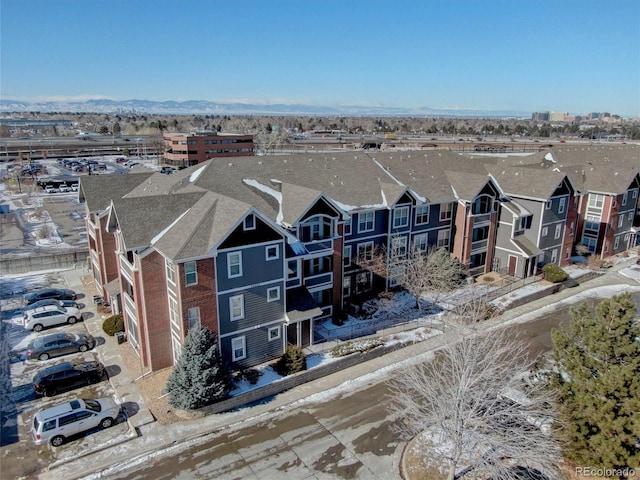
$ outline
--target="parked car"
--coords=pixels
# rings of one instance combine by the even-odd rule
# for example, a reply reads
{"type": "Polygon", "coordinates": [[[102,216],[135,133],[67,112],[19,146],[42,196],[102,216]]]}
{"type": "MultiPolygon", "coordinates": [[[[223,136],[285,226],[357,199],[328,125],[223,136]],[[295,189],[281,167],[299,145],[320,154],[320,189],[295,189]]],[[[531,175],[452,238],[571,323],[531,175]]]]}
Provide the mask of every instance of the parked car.
{"type": "Polygon", "coordinates": [[[50,305],[57,305],[63,307],[69,307],[80,308],[79,304],[74,300],[59,300],[51,298],[51,299],[40,300],[28,305],[23,308],[23,312],[29,310],[50,305]]]}
{"type": "Polygon", "coordinates": [[[45,188],[45,193],[50,194],[54,193],[58,193],[60,191],[59,189],[52,186],[48,186],[46,187],[45,188]]]}
{"type": "Polygon", "coordinates": [[[38,411],[35,415],[32,424],[31,433],[35,444],[39,445],[48,442],[54,447],[60,446],[70,437],[97,427],[108,428],[114,424],[120,412],[120,408],[112,398],[92,399],[83,399],[77,398],[68,402],[49,408],[38,411]]]}
{"type": "Polygon", "coordinates": [[[65,184],[63,184],[59,186],[60,192],[69,192],[71,191],[71,187],[70,187],[65,184]]]}
{"type": "Polygon", "coordinates": [[[47,305],[31,309],[23,310],[23,325],[25,329],[29,329],[39,333],[43,328],[66,323],[70,324],[74,324],[78,319],[82,319],[82,315],[77,308],[71,307],[64,307],[57,305],[47,305]]]}
{"type": "Polygon", "coordinates": [[[163,167],[162,166],[160,173],[165,174],[172,174],[175,170],[175,169],[171,167],[165,167],[167,166],[163,167]]]}
{"type": "Polygon", "coordinates": [[[65,355],[71,353],[84,352],[94,348],[96,344],[94,337],[88,334],[80,333],[76,334],[62,333],[56,333],[40,337],[29,343],[27,347],[27,357],[31,359],[46,360],[52,357],[65,355]]]}
{"type": "Polygon", "coordinates": [[[33,379],[33,387],[37,395],[51,396],[56,394],[57,392],[69,390],[74,388],[99,382],[105,378],[106,372],[104,367],[99,361],[91,361],[87,362],[66,362],[53,366],[45,368],[37,372],[33,379]]]}
{"type": "Polygon", "coordinates": [[[71,185],[71,189],[73,192],[77,192],[79,188],[78,184],[76,183],[71,185]]]}
{"type": "Polygon", "coordinates": [[[74,291],[67,289],[48,288],[44,288],[24,295],[24,300],[26,304],[30,304],[35,302],[39,300],[48,299],[52,298],[62,300],[73,300],[77,299],[77,295],[74,291]]]}

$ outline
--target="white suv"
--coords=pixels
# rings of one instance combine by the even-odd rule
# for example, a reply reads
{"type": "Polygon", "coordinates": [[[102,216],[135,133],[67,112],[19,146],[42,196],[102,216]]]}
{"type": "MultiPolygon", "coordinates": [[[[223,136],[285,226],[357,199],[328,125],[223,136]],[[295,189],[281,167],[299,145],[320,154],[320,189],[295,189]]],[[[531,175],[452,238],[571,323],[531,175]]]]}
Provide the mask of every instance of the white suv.
{"type": "Polygon", "coordinates": [[[74,324],[78,319],[82,320],[82,315],[76,307],[64,307],[57,305],[48,305],[31,309],[27,309],[23,311],[23,324],[24,328],[32,330],[39,333],[43,328],[66,323],[70,324],[74,324]]]}
{"type": "Polygon", "coordinates": [[[65,440],[72,436],[97,427],[107,428],[114,424],[120,412],[120,408],[112,398],[92,399],[81,399],[77,398],[68,402],[37,412],[33,420],[31,432],[35,445],[41,445],[49,441],[53,447],[57,447],[63,444],[65,440]]]}

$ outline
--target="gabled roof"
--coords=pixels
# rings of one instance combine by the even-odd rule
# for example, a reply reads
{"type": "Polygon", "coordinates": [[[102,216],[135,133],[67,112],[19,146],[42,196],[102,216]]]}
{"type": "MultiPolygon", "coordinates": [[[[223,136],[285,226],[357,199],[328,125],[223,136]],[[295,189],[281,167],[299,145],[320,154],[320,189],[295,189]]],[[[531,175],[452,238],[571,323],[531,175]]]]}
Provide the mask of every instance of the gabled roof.
{"type": "Polygon", "coordinates": [[[533,168],[487,165],[485,167],[490,174],[494,177],[504,192],[509,196],[532,199],[542,201],[547,201],[562,183],[567,175],[566,173],[550,168],[533,168]]]}
{"type": "Polygon", "coordinates": [[[111,203],[111,199],[121,197],[154,174],[148,171],[139,173],[131,173],[124,175],[92,175],[80,177],[79,197],[79,201],[85,201],[90,212],[100,212],[106,210],[111,203]]]}

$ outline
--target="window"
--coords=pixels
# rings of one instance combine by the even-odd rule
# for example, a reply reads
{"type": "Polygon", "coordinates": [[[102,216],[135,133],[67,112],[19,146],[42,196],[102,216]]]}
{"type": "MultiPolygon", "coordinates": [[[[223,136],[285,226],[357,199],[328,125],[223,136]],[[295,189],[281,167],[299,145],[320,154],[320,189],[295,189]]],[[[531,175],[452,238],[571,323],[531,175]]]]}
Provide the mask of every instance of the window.
{"type": "Polygon", "coordinates": [[[351,235],[352,227],[352,219],[351,217],[347,219],[344,224],[344,235],[351,235]]]}
{"type": "Polygon", "coordinates": [[[188,286],[197,284],[197,267],[196,262],[185,262],[185,285],[188,286]]]}
{"type": "Polygon", "coordinates": [[[635,199],[637,198],[638,190],[633,190],[632,194],[632,198],[635,199]]]}
{"type": "Polygon", "coordinates": [[[593,194],[589,194],[589,198],[588,205],[589,207],[600,208],[600,210],[603,206],[604,199],[604,195],[593,194]]]}
{"type": "Polygon", "coordinates": [[[232,252],[227,254],[228,278],[233,278],[242,276],[242,252],[232,252]]]}
{"type": "Polygon", "coordinates": [[[573,235],[574,235],[575,231],[575,222],[571,222],[570,227],[570,234],[573,235]]]}
{"type": "Polygon", "coordinates": [[[600,221],[599,217],[591,215],[587,215],[585,225],[585,230],[588,230],[596,232],[599,230],[600,221]]]}
{"type": "Polygon", "coordinates": [[[172,335],[171,337],[173,354],[173,359],[174,365],[177,363],[181,355],[182,351],[182,346],[180,342],[176,337],[172,335]]]}
{"type": "Polygon", "coordinates": [[[452,204],[441,204],[440,207],[440,221],[443,221],[450,220],[452,216],[452,211],[453,207],[452,204]]]}
{"type": "Polygon", "coordinates": [[[397,265],[390,268],[389,270],[390,286],[395,287],[401,283],[405,275],[406,269],[406,265],[397,265]]]}
{"type": "Polygon", "coordinates": [[[198,307],[193,307],[188,309],[188,325],[189,329],[191,329],[199,325],[200,325],[200,308],[198,307]]]}
{"type": "Polygon", "coordinates": [[[237,295],[229,298],[229,302],[230,316],[231,320],[238,320],[244,318],[244,295],[237,295]]]}
{"type": "Polygon", "coordinates": [[[553,249],[551,252],[551,263],[556,263],[557,261],[558,255],[558,251],[557,249],[553,249]]]}
{"type": "Polygon", "coordinates": [[[622,227],[624,220],[624,215],[620,215],[618,221],[618,228],[622,227]]]}
{"type": "Polygon", "coordinates": [[[427,249],[427,234],[420,234],[414,236],[413,251],[416,252],[425,252],[427,249]]]}
{"type": "Polygon", "coordinates": [[[373,242],[362,243],[357,245],[358,253],[357,257],[359,262],[368,261],[373,261],[373,242]]]}
{"type": "Polygon", "coordinates": [[[374,230],[374,214],[373,210],[368,212],[362,212],[358,214],[358,233],[366,232],[374,230]]]}
{"type": "Polygon", "coordinates": [[[565,251],[565,259],[570,259],[571,255],[571,248],[567,248],[565,251]]]}
{"type": "Polygon", "coordinates": [[[615,237],[614,244],[614,249],[618,249],[619,245],[619,243],[620,237],[615,237]]]}
{"type": "Polygon", "coordinates": [[[552,207],[552,201],[550,200],[549,199],[546,203],[545,208],[546,210],[550,210],[552,207]]]}
{"type": "Polygon", "coordinates": [[[392,257],[398,257],[405,256],[407,251],[407,237],[396,237],[392,239],[391,251],[392,257]]]}
{"type": "Polygon", "coordinates": [[[588,249],[588,251],[592,253],[595,252],[597,244],[597,240],[596,238],[588,237],[583,237],[582,242],[588,249]]]}
{"type": "Polygon", "coordinates": [[[448,229],[446,230],[438,230],[437,248],[447,248],[447,250],[449,246],[450,234],[450,233],[448,229]]]}
{"type": "Polygon", "coordinates": [[[280,327],[276,326],[277,327],[272,327],[268,329],[268,341],[271,341],[279,339],[281,335],[281,331],[280,327]]]}
{"type": "Polygon", "coordinates": [[[280,288],[281,287],[277,286],[276,287],[272,287],[267,289],[267,302],[271,302],[278,301],[280,298],[280,288]]]}
{"type": "Polygon", "coordinates": [[[396,228],[404,227],[408,225],[409,211],[409,206],[398,207],[398,208],[394,209],[394,214],[393,227],[396,228]]]}
{"type": "Polygon", "coordinates": [[[348,276],[343,279],[343,295],[345,298],[350,296],[351,294],[351,277],[348,276]]]}
{"type": "Polygon", "coordinates": [[[169,312],[170,320],[173,324],[177,326],[179,325],[179,321],[178,306],[176,299],[175,299],[171,296],[168,297],[169,303],[169,312]]]}
{"type": "Polygon", "coordinates": [[[491,213],[493,209],[493,198],[487,195],[483,195],[476,198],[473,203],[471,209],[473,215],[477,215],[491,213]]]}
{"type": "Polygon", "coordinates": [[[344,266],[347,267],[351,265],[352,247],[351,245],[344,247],[344,256],[343,260],[344,262],[344,266]]]}
{"type": "Polygon", "coordinates": [[[231,343],[232,349],[232,360],[235,361],[241,360],[246,358],[246,336],[242,336],[238,337],[232,339],[231,343]]]}
{"type": "Polygon", "coordinates": [[[625,206],[627,202],[628,193],[626,191],[623,195],[622,201],[622,205],[625,206]]]}
{"type": "Polygon", "coordinates": [[[256,228],[255,225],[255,216],[252,214],[245,217],[244,222],[244,229],[245,231],[249,230],[253,230],[256,228]]]}
{"type": "Polygon", "coordinates": [[[554,239],[559,239],[561,235],[561,231],[562,225],[560,224],[558,224],[555,226],[554,239]]]}
{"type": "Polygon", "coordinates": [[[289,260],[287,264],[288,266],[288,271],[287,278],[289,279],[293,279],[298,278],[298,271],[299,265],[298,260],[289,260]]]}
{"type": "Polygon", "coordinates": [[[633,212],[629,212],[627,215],[628,221],[631,222],[632,222],[633,218],[633,212]]]}
{"type": "Polygon", "coordinates": [[[369,291],[371,289],[372,277],[372,272],[364,272],[356,275],[356,291],[358,294],[369,291]]]}
{"type": "Polygon", "coordinates": [[[559,204],[558,213],[560,214],[564,213],[565,209],[565,205],[566,199],[563,197],[559,199],[559,204]]]}
{"type": "Polygon", "coordinates": [[[544,226],[546,227],[543,227],[541,234],[542,237],[546,237],[548,234],[548,227],[544,226]]]}
{"type": "Polygon", "coordinates": [[[279,250],[278,245],[274,245],[266,247],[266,260],[274,260],[279,258],[279,250]]]}
{"type": "Polygon", "coordinates": [[[175,274],[174,265],[171,261],[167,260],[166,261],[166,271],[167,279],[170,283],[175,285],[175,274]]]}
{"type": "Polygon", "coordinates": [[[429,205],[422,205],[416,207],[416,214],[415,223],[416,225],[420,225],[427,224],[429,221],[429,205]]]}

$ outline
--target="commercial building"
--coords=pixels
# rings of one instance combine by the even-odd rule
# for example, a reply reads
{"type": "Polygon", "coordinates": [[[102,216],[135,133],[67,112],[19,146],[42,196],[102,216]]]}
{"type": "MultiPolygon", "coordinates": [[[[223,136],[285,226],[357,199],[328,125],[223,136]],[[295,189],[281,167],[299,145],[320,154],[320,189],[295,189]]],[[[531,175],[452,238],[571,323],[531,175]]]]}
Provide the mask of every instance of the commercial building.
{"type": "Polygon", "coordinates": [[[179,167],[186,167],[201,163],[212,158],[223,157],[250,156],[254,155],[253,135],[246,135],[222,133],[211,131],[200,131],[188,133],[163,133],[164,159],[167,164],[179,167]]]}

